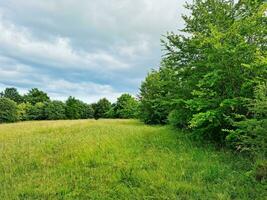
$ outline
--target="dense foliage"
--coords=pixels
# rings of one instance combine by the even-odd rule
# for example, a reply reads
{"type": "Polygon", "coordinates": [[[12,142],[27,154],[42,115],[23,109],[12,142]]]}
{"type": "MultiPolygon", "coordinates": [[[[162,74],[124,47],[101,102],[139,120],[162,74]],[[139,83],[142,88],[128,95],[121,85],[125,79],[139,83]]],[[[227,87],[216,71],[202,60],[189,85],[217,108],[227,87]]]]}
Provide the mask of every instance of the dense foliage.
{"type": "Polygon", "coordinates": [[[84,119],[93,118],[94,114],[94,111],[91,105],[89,105],[79,100],[78,100],[73,97],[69,97],[67,101],[66,102],[66,117],[69,119],[84,119]]]}
{"type": "Polygon", "coordinates": [[[0,95],[0,96],[11,99],[12,100],[17,103],[22,103],[24,99],[23,98],[19,93],[16,88],[6,88],[0,95]]]}
{"type": "Polygon", "coordinates": [[[152,71],[141,85],[140,96],[141,119],[145,122],[151,124],[163,124],[169,122],[176,127],[190,129],[197,138],[211,140],[221,145],[228,145],[240,151],[256,151],[266,152],[267,128],[266,119],[266,107],[267,61],[266,57],[267,37],[267,23],[266,12],[267,4],[262,1],[241,0],[236,3],[231,0],[197,0],[191,5],[187,3],[186,8],[190,9],[190,16],[183,16],[185,27],[180,34],[168,33],[163,42],[166,52],[161,63],[160,69],[152,71]]]}
{"type": "Polygon", "coordinates": [[[40,102],[45,103],[43,102],[48,102],[50,99],[46,93],[36,88],[31,89],[28,93],[29,94],[26,94],[24,98],[25,98],[25,101],[31,103],[33,105],[40,102]]]}
{"type": "Polygon", "coordinates": [[[46,103],[44,110],[44,116],[49,120],[55,120],[66,119],[66,107],[65,103],[64,103],[60,101],[55,101],[57,100],[46,103]]]}
{"type": "Polygon", "coordinates": [[[113,106],[112,104],[112,108],[108,114],[113,118],[121,118],[125,119],[136,118],[138,117],[138,113],[139,105],[137,100],[129,94],[122,94],[117,100],[117,101],[113,106]]]}
{"type": "Polygon", "coordinates": [[[15,122],[17,119],[17,107],[16,103],[12,100],[8,98],[2,97],[0,99],[0,123],[7,122],[15,122]]]}
{"type": "Polygon", "coordinates": [[[23,96],[19,94],[16,88],[7,88],[2,92],[0,94],[0,123],[20,121],[35,120],[52,120],[75,119],[89,119],[93,118],[97,119],[102,118],[136,118],[138,111],[138,102],[133,97],[128,94],[124,94],[118,98],[117,102],[112,105],[106,98],[100,99],[97,103],[89,104],[83,102],[71,96],[65,102],[54,100],[50,100],[50,97],[44,92],[36,88],[30,90],[27,94],[23,96]]]}
{"type": "Polygon", "coordinates": [[[95,119],[104,118],[108,118],[108,112],[109,112],[111,108],[111,103],[105,98],[100,99],[97,103],[96,103],[92,105],[94,110],[94,117],[95,119]]]}

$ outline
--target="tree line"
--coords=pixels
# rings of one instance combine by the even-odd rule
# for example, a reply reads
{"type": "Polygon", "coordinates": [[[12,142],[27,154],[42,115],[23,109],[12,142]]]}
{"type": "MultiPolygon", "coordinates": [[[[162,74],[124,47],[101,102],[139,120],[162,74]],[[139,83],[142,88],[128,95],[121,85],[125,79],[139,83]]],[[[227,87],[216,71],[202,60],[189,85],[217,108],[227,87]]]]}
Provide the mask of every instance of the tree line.
{"type": "Polygon", "coordinates": [[[113,104],[105,98],[100,99],[98,102],[92,104],[88,104],[81,101],[71,96],[64,102],[56,100],[51,100],[49,96],[44,92],[36,88],[30,89],[26,95],[20,95],[16,88],[7,88],[2,92],[0,94],[0,123],[4,123],[20,121],[35,120],[51,120],[74,119],[88,119],[93,118],[97,119],[102,118],[136,118],[138,111],[138,102],[135,98],[128,94],[123,94],[118,98],[116,103],[113,104]]]}
{"type": "Polygon", "coordinates": [[[190,4],[186,4],[186,8],[190,11],[190,15],[182,15],[185,22],[185,28],[178,33],[169,32],[162,40],[164,55],[159,69],[151,71],[141,85],[140,98],[141,119],[148,124],[164,124],[169,123],[175,127],[189,131],[197,140],[212,141],[221,146],[228,146],[240,152],[263,156],[266,161],[267,149],[267,59],[266,55],[267,41],[267,3],[261,0],[240,0],[236,3],[232,0],[197,0],[190,4]]]}

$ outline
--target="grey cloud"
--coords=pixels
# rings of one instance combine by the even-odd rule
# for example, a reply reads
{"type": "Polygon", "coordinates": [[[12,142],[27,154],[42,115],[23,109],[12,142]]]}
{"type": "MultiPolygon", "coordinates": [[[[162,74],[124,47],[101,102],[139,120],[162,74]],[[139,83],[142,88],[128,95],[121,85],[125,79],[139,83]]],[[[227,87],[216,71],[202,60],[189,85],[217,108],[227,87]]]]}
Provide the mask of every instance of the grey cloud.
{"type": "Polygon", "coordinates": [[[103,96],[113,99],[123,92],[137,94],[140,83],[150,69],[159,65],[161,54],[160,37],[168,31],[174,31],[184,26],[179,16],[185,11],[182,5],[186,2],[182,0],[97,0],[26,0],[1,0],[0,5],[0,87],[12,85],[18,87],[23,91],[27,88],[38,86],[47,91],[53,97],[63,99],[70,95],[89,101],[93,101],[103,96]],[[101,94],[98,90],[106,92],[101,94]],[[52,84],[44,84],[48,82],[52,84]]]}

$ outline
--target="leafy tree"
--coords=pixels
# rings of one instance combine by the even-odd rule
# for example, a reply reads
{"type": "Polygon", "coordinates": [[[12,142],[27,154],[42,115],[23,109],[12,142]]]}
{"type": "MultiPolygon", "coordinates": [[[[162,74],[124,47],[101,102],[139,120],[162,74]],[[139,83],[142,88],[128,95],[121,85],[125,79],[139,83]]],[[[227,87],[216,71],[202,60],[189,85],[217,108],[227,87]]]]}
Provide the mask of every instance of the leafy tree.
{"type": "Polygon", "coordinates": [[[46,119],[51,120],[56,120],[65,119],[66,117],[65,112],[66,114],[65,110],[65,106],[66,107],[64,103],[60,101],[53,101],[45,103],[44,114],[46,119]]]}
{"type": "Polygon", "coordinates": [[[2,96],[6,98],[8,98],[16,102],[17,103],[21,103],[23,102],[23,98],[18,92],[16,88],[6,88],[3,93],[2,96]]]}
{"type": "Polygon", "coordinates": [[[94,118],[94,110],[91,105],[84,103],[82,103],[81,106],[81,112],[82,110],[81,117],[83,119],[89,119],[94,118]]]}
{"type": "MultiPolygon", "coordinates": [[[[192,91],[193,97],[189,102],[191,110],[195,113],[190,122],[190,126],[196,133],[224,144],[226,135],[222,130],[227,129],[233,126],[233,121],[236,121],[238,116],[247,114],[248,112],[246,105],[247,99],[253,99],[253,90],[258,81],[266,78],[266,60],[262,59],[262,55],[264,55],[264,50],[258,40],[262,41],[262,35],[258,33],[266,31],[266,26],[263,22],[263,11],[260,4],[252,15],[236,16],[238,11],[232,2],[222,1],[212,1],[212,4],[207,1],[194,7],[193,16],[201,17],[200,13],[206,12],[210,16],[207,11],[215,9],[214,14],[218,15],[216,8],[220,14],[224,9],[225,16],[222,12],[220,19],[223,22],[211,21],[206,27],[197,20],[186,19],[188,24],[200,23],[199,26],[205,27],[199,31],[195,30],[194,34],[198,36],[191,39],[196,49],[202,50],[196,64],[198,64],[195,69],[199,71],[204,69],[204,73],[198,81],[197,87],[192,91]]],[[[203,19],[207,19],[206,14],[203,19]]]]}
{"type": "Polygon", "coordinates": [[[161,81],[160,79],[159,72],[155,71],[152,71],[146,78],[144,82],[142,82],[140,90],[140,94],[139,96],[141,104],[140,106],[140,110],[141,114],[140,117],[145,123],[150,124],[155,124],[164,123],[167,115],[165,112],[160,112],[167,109],[164,109],[161,103],[160,85],[161,81]]]}
{"type": "Polygon", "coordinates": [[[13,122],[15,122],[17,119],[17,103],[12,100],[8,98],[2,97],[0,99],[0,123],[13,122]]]}
{"type": "Polygon", "coordinates": [[[255,155],[263,155],[266,159],[267,155],[267,83],[264,83],[257,86],[255,90],[255,99],[249,101],[249,110],[253,115],[248,117],[243,115],[244,120],[234,123],[235,129],[230,130],[226,130],[229,134],[226,138],[229,144],[237,150],[243,152],[248,152],[255,155]]]}
{"type": "Polygon", "coordinates": [[[37,102],[36,104],[32,105],[27,108],[28,109],[27,112],[27,118],[30,120],[45,120],[47,119],[45,115],[45,107],[46,107],[45,103],[41,102],[37,102]]]}
{"type": "Polygon", "coordinates": [[[196,0],[192,5],[188,4],[185,6],[190,10],[191,16],[183,16],[186,24],[185,28],[182,30],[185,34],[168,33],[163,42],[166,51],[159,70],[151,72],[141,86],[140,95],[142,119],[147,123],[165,123],[168,115],[171,123],[176,126],[182,128],[190,128],[198,136],[214,140],[221,144],[225,143],[227,134],[224,130],[232,129],[236,121],[241,121],[244,117],[249,118],[251,114],[247,105],[249,101],[254,99],[253,92],[259,81],[266,81],[267,74],[266,45],[266,34],[267,30],[266,19],[266,5],[261,1],[251,1],[247,0],[239,1],[236,5],[233,1],[219,0],[196,0]]]}
{"type": "Polygon", "coordinates": [[[140,117],[145,123],[150,124],[165,124],[167,121],[167,117],[169,113],[171,110],[171,99],[167,95],[172,87],[165,87],[167,83],[169,80],[168,78],[164,76],[164,72],[163,68],[158,71],[153,70],[146,78],[144,82],[141,85],[139,97],[140,101],[140,117]],[[167,78],[166,80],[164,79],[167,78]]]}
{"type": "Polygon", "coordinates": [[[17,106],[17,110],[18,120],[20,121],[24,121],[29,120],[29,110],[31,109],[32,105],[30,103],[26,102],[27,103],[22,103],[17,106]]]}
{"type": "Polygon", "coordinates": [[[66,117],[69,119],[80,119],[81,117],[81,102],[73,97],[70,96],[66,102],[66,117]]]}
{"type": "Polygon", "coordinates": [[[67,101],[66,102],[66,115],[68,119],[86,119],[93,118],[94,114],[94,111],[91,105],[89,105],[79,100],[78,100],[73,97],[69,97],[67,101]]]}
{"type": "Polygon", "coordinates": [[[106,112],[106,117],[112,119],[117,118],[115,110],[116,107],[116,103],[113,103],[111,106],[111,107],[107,113],[106,112]]]}
{"type": "Polygon", "coordinates": [[[39,102],[45,103],[46,102],[50,101],[50,99],[46,93],[36,88],[31,89],[28,93],[29,94],[26,94],[24,98],[25,98],[26,102],[28,102],[32,104],[33,105],[34,105],[39,102]]]}
{"type": "Polygon", "coordinates": [[[126,119],[133,118],[137,117],[138,109],[138,101],[130,95],[128,94],[122,94],[117,100],[117,101],[114,107],[114,116],[118,118],[122,118],[126,119]]]}
{"type": "Polygon", "coordinates": [[[111,103],[105,98],[100,99],[96,104],[93,104],[94,112],[94,117],[95,119],[104,118],[108,118],[108,112],[111,108],[111,103]]]}

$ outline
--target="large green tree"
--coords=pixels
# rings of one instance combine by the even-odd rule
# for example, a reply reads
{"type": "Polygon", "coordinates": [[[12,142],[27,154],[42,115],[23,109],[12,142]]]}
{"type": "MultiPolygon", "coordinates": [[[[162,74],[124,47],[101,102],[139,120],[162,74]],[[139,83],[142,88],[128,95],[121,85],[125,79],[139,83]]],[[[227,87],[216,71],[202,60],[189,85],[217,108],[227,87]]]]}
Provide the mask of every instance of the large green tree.
{"type": "Polygon", "coordinates": [[[66,117],[69,119],[80,119],[81,117],[81,103],[78,99],[74,99],[76,98],[70,96],[67,100],[66,103],[66,117]]]}
{"type": "Polygon", "coordinates": [[[119,118],[127,119],[132,118],[136,118],[138,114],[138,101],[133,97],[129,94],[122,94],[117,100],[116,104],[115,104],[113,109],[114,111],[114,117],[119,118]]]}
{"type": "Polygon", "coordinates": [[[97,103],[92,105],[94,110],[94,117],[95,119],[104,118],[108,118],[108,111],[110,111],[111,107],[111,103],[105,98],[101,98],[103,99],[100,99],[97,103]]]}
{"type": "Polygon", "coordinates": [[[160,69],[149,74],[145,81],[142,83],[140,95],[142,115],[141,116],[146,123],[165,123],[169,113],[169,120],[173,125],[184,128],[189,128],[198,136],[214,140],[221,144],[226,142],[225,138],[228,134],[227,130],[234,129],[235,122],[247,118],[252,118],[253,116],[248,108],[248,103],[254,98],[254,90],[256,86],[267,80],[266,39],[267,30],[266,17],[266,4],[262,1],[241,0],[237,3],[230,0],[197,0],[190,4],[185,5],[190,11],[190,16],[183,16],[185,23],[185,27],[182,34],[168,33],[163,40],[165,49],[165,53],[160,69]]]}
{"type": "Polygon", "coordinates": [[[91,105],[85,103],[79,100],[74,98],[75,97],[69,97],[67,101],[66,102],[66,117],[69,119],[86,119],[93,118],[94,116],[94,111],[91,105]]]}
{"type": "Polygon", "coordinates": [[[27,118],[30,120],[46,120],[47,118],[45,114],[45,107],[46,107],[45,103],[41,102],[37,102],[37,103],[33,105],[31,103],[29,107],[26,107],[27,111],[26,110],[27,118]]]}
{"type": "Polygon", "coordinates": [[[25,101],[31,103],[33,105],[34,105],[39,102],[45,103],[46,102],[50,101],[50,99],[46,93],[36,88],[31,89],[27,94],[26,94],[24,98],[25,98],[25,101]]]}
{"type": "Polygon", "coordinates": [[[6,88],[2,94],[3,97],[8,98],[16,102],[17,103],[21,103],[23,102],[23,98],[19,93],[16,88],[6,88]]]}
{"type": "Polygon", "coordinates": [[[63,102],[54,100],[56,101],[53,101],[45,103],[44,113],[45,117],[49,120],[56,120],[65,119],[66,117],[66,112],[65,108],[66,106],[63,102]]]}

